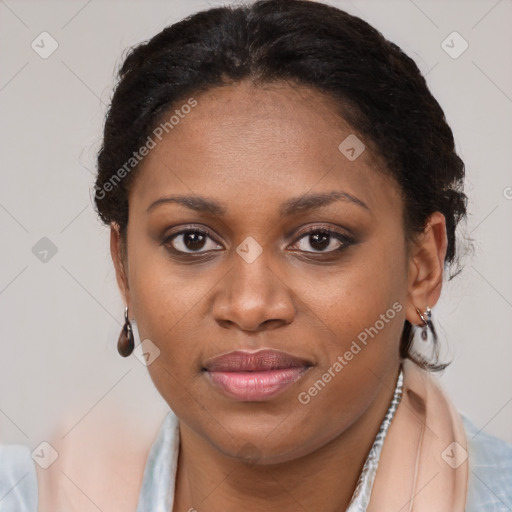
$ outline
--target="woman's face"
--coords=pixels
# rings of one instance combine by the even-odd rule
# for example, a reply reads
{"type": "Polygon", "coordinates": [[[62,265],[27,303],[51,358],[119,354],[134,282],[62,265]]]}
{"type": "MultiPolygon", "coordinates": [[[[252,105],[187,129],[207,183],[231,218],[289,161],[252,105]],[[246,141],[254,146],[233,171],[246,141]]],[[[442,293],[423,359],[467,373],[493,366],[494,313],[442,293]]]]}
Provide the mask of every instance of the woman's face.
{"type": "Polygon", "coordinates": [[[408,303],[408,269],[399,190],[394,181],[379,172],[368,147],[364,149],[324,96],[305,88],[281,84],[257,88],[245,82],[194,96],[198,104],[176,122],[143,160],[130,192],[126,266],[127,280],[126,298],[132,318],[136,320],[141,340],[150,340],[161,353],[148,367],[153,383],[185,426],[223,453],[237,457],[250,445],[262,463],[289,460],[313,451],[349,428],[375,401],[395,379],[399,361],[399,342],[408,303]],[[301,362],[282,362],[280,371],[263,366],[273,359],[265,359],[252,375],[241,371],[235,358],[216,366],[209,363],[214,357],[234,351],[256,352],[263,348],[286,352],[301,362]],[[218,206],[208,207],[199,200],[189,201],[189,206],[168,199],[172,196],[202,197],[218,206]]]}

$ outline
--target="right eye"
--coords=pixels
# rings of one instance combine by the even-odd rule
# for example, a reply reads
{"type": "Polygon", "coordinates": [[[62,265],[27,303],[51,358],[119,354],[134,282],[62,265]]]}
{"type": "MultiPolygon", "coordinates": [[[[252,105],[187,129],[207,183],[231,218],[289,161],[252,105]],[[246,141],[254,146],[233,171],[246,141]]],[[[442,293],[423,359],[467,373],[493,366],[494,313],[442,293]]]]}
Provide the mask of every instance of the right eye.
{"type": "Polygon", "coordinates": [[[208,240],[214,242],[211,235],[206,231],[195,229],[189,229],[187,230],[183,230],[168,237],[164,241],[164,245],[173,252],[184,254],[199,254],[214,250],[219,250],[214,247],[222,247],[215,243],[210,244],[212,247],[202,250],[206,246],[208,246],[208,240]]]}

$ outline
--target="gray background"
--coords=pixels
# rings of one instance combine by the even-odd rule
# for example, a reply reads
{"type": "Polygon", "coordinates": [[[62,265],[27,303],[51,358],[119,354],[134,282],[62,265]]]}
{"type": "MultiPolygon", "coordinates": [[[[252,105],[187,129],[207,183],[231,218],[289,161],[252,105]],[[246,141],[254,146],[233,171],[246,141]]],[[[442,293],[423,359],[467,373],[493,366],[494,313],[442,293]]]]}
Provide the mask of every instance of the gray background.
{"type": "MultiPolygon", "coordinates": [[[[4,442],[21,442],[34,448],[58,427],[61,432],[77,434],[115,409],[137,427],[154,433],[168,408],[150,382],[146,368],[135,358],[122,359],[116,352],[116,340],[122,324],[123,308],[110,259],[107,229],[96,219],[91,198],[96,153],[99,148],[103,118],[110,97],[115,71],[126,48],[156,34],[160,29],[190,13],[222,2],[190,1],[71,1],[61,2],[0,0],[0,152],[1,156],[0,219],[1,238],[0,267],[0,439],[4,442]],[[59,43],[56,51],[44,60],[30,45],[45,30],[59,43]],[[49,241],[39,241],[46,236],[58,250],[41,261],[49,241]]],[[[433,309],[445,355],[455,361],[439,378],[458,409],[485,431],[512,441],[512,350],[511,337],[512,323],[511,162],[512,124],[511,1],[376,1],[358,0],[329,2],[368,21],[418,62],[454,131],[458,150],[467,165],[467,190],[470,200],[470,216],[463,234],[475,239],[475,252],[463,260],[465,271],[444,287],[443,298],[433,309]],[[470,44],[467,50],[455,59],[442,48],[443,41],[455,30],[470,44]]],[[[461,41],[451,38],[452,52],[461,49],[461,41]]]]}

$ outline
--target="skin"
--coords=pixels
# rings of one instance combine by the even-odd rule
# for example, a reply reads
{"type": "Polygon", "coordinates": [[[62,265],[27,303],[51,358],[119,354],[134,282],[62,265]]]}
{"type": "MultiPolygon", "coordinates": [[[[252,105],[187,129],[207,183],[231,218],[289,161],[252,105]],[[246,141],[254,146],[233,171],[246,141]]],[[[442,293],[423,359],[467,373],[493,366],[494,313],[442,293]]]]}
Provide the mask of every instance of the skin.
{"type": "Polygon", "coordinates": [[[111,250],[119,286],[133,319],[137,321],[141,340],[149,339],[160,349],[160,355],[148,368],[154,384],[180,420],[180,444],[174,511],[263,511],[344,510],[348,505],[365,459],[390,402],[398,376],[400,335],[406,318],[415,325],[422,325],[415,308],[433,307],[440,295],[446,246],[445,216],[437,212],[431,216],[423,234],[407,245],[403,225],[403,205],[397,184],[381,171],[383,166],[369,144],[357,160],[349,161],[337,147],[354,130],[337,115],[332,100],[309,88],[278,84],[258,86],[243,82],[195,95],[198,105],[144,158],[130,189],[126,247],[114,223],[111,230],[111,250]],[[310,361],[313,365],[298,382],[267,402],[238,402],[225,397],[210,385],[201,369],[206,359],[237,349],[253,350],[274,347],[310,361]],[[360,332],[374,324],[397,301],[403,308],[306,406],[298,401],[298,394],[309,389],[345,353],[360,332]],[[350,201],[336,201],[311,211],[298,211],[286,218],[279,216],[279,206],[293,196],[341,190],[364,202],[368,209],[350,201]],[[169,195],[202,195],[224,204],[226,215],[197,212],[175,203],[162,203],[146,212],[152,202],[169,195]],[[321,247],[304,231],[311,226],[354,236],[355,243],[346,245],[332,237],[321,247]],[[188,250],[182,235],[171,241],[167,237],[184,229],[207,229],[214,236],[188,250]],[[245,261],[235,250],[250,235],[264,251],[252,264],[245,261]],[[189,253],[179,258],[169,250],[173,247],[189,253]],[[204,253],[198,259],[190,255],[193,250],[204,253]]]}

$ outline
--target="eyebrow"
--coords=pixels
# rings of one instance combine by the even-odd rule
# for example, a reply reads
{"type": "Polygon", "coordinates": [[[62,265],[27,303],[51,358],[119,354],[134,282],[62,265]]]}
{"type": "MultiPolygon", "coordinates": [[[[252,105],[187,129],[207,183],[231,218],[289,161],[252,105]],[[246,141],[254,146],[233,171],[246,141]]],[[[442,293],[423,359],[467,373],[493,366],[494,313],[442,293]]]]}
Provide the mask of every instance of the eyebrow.
{"type": "MultiPolygon", "coordinates": [[[[281,204],[279,211],[281,218],[291,216],[291,215],[321,208],[337,201],[353,203],[371,212],[370,208],[363,201],[348,193],[341,191],[333,191],[323,193],[303,195],[291,198],[281,204]]],[[[203,196],[194,196],[177,195],[162,197],[155,201],[147,208],[146,213],[148,213],[158,206],[164,204],[178,204],[201,213],[207,213],[218,216],[225,216],[227,212],[227,208],[222,204],[216,201],[203,196]]]]}

